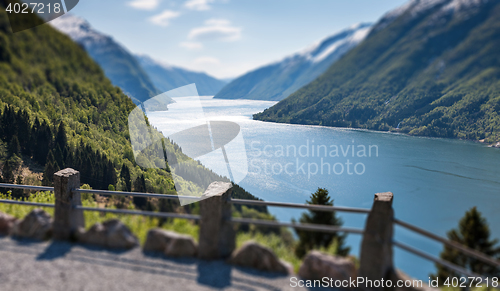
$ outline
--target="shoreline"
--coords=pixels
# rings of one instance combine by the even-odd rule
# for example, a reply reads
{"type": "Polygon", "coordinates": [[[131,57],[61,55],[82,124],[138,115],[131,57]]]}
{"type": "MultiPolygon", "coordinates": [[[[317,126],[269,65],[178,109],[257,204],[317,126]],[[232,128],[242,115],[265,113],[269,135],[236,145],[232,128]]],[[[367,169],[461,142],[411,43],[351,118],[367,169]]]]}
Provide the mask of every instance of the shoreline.
{"type": "Polygon", "coordinates": [[[251,120],[256,121],[272,123],[280,124],[295,125],[311,127],[315,127],[326,128],[347,130],[356,131],[362,131],[375,133],[396,134],[402,135],[410,137],[428,138],[435,139],[439,139],[456,140],[467,141],[484,144],[488,147],[493,148],[500,148],[500,141],[491,143],[484,140],[486,139],[477,140],[467,139],[452,137],[439,137],[419,135],[410,135],[410,134],[397,131],[382,131],[378,130],[361,128],[343,127],[337,127],[321,125],[315,125],[283,122],[267,121],[258,119],[254,119],[252,115],[251,120]]]}

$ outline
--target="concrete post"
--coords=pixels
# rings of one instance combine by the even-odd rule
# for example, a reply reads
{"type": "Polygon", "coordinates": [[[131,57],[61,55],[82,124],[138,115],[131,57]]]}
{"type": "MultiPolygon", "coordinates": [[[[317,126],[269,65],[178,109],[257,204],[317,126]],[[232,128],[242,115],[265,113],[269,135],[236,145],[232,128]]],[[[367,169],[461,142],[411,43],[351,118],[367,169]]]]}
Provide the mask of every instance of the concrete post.
{"type": "MultiPolygon", "coordinates": [[[[359,276],[365,278],[365,280],[379,281],[382,279],[387,280],[393,271],[393,251],[392,247],[393,231],[393,225],[394,211],[392,207],[393,197],[393,193],[390,192],[376,193],[372,209],[366,221],[365,230],[361,246],[359,276]]],[[[368,290],[381,290],[385,288],[377,288],[366,283],[361,289],[368,290]]]]}
{"type": "Polygon", "coordinates": [[[80,193],[74,193],[71,189],[80,188],[80,173],[72,168],[67,168],[62,170],[61,170],[54,174],[55,213],[54,215],[53,230],[53,238],[59,240],[66,240],[70,239],[77,229],[85,226],[84,222],[83,211],[74,209],[73,206],[81,206],[81,198],[80,193]]]}
{"type": "Polygon", "coordinates": [[[212,182],[203,195],[200,204],[200,214],[201,218],[200,223],[198,257],[201,259],[210,260],[226,258],[230,256],[235,247],[235,233],[233,225],[230,221],[231,215],[231,205],[229,202],[232,191],[232,184],[223,182],[212,182]]]}

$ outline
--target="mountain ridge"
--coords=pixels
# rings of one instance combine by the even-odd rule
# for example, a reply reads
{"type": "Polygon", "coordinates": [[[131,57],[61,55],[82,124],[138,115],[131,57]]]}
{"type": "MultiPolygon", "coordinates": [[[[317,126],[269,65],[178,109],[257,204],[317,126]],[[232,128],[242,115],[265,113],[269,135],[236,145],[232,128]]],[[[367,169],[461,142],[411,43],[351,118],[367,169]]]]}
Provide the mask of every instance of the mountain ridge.
{"type": "Polygon", "coordinates": [[[357,45],[368,33],[369,33],[372,23],[359,23],[332,35],[331,35],[299,52],[267,65],[258,68],[235,79],[223,88],[214,98],[227,99],[244,99],[267,100],[279,101],[287,97],[301,87],[312,81],[345,53],[357,45]]]}
{"type": "Polygon", "coordinates": [[[160,90],[164,92],[180,87],[193,83],[195,83],[200,96],[212,96],[219,92],[221,88],[227,84],[227,82],[215,78],[203,72],[192,71],[175,66],[169,65],[143,54],[136,54],[135,57],[141,66],[146,72],[155,86],[160,90]]]}
{"type": "Polygon", "coordinates": [[[147,74],[141,67],[138,62],[126,48],[117,42],[110,36],[102,33],[94,29],[89,22],[72,14],[66,14],[53,20],[48,23],[61,32],[67,35],[76,42],[83,46],[87,52],[103,69],[107,77],[111,80],[113,84],[119,87],[137,104],[157,95],[161,93],[154,85],[147,74]]]}
{"type": "Polygon", "coordinates": [[[259,120],[281,122],[399,131],[413,135],[475,139],[498,140],[500,136],[500,118],[497,113],[500,108],[500,75],[499,52],[493,48],[499,46],[500,2],[479,0],[414,0],[382,17],[368,37],[360,44],[331,66],[325,73],[284,100],[254,117],[259,120]]]}

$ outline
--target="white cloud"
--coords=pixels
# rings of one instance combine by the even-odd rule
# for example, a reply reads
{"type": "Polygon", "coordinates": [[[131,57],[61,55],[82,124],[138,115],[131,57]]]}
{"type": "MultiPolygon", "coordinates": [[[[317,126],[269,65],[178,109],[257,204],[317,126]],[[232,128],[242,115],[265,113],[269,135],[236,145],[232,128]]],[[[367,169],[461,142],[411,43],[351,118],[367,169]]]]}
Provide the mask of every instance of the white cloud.
{"type": "Polygon", "coordinates": [[[160,0],[134,0],[129,2],[126,4],[134,8],[144,10],[152,10],[158,7],[160,0]]]}
{"type": "Polygon", "coordinates": [[[220,61],[216,58],[208,56],[203,56],[205,57],[200,57],[194,60],[193,63],[198,66],[216,65],[220,64],[220,61]]]}
{"type": "Polygon", "coordinates": [[[182,42],[178,45],[181,47],[185,48],[189,50],[201,50],[203,48],[203,44],[198,42],[192,42],[186,41],[188,42],[182,42]]]}
{"type": "Polygon", "coordinates": [[[167,26],[170,24],[170,20],[179,16],[180,14],[179,12],[168,10],[164,10],[163,12],[148,19],[151,21],[151,22],[157,25],[166,27],[167,26]]]}
{"type": "Polygon", "coordinates": [[[222,19],[210,19],[205,22],[205,26],[194,28],[189,32],[188,38],[194,40],[211,40],[234,41],[241,39],[241,33],[242,29],[238,27],[231,26],[231,24],[228,20],[222,19]]]}
{"type": "Polygon", "coordinates": [[[214,2],[214,0],[189,0],[185,2],[184,6],[189,9],[193,10],[202,11],[211,9],[210,5],[209,4],[214,2]]]}

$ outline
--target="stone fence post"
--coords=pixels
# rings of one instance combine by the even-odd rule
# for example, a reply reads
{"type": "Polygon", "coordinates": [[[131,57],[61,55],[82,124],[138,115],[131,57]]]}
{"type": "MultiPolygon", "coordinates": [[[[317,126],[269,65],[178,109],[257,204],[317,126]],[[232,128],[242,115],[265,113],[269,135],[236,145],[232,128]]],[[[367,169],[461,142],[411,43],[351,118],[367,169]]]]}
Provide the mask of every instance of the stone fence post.
{"type": "Polygon", "coordinates": [[[212,182],[204,193],[200,202],[200,214],[201,218],[200,223],[198,257],[201,259],[210,260],[226,258],[230,256],[235,247],[235,233],[233,225],[230,221],[232,214],[230,201],[232,190],[232,184],[223,182],[212,182]]]}
{"type": "MultiPolygon", "coordinates": [[[[372,209],[367,218],[363,237],[361,245],[359,276],[365,278],[365,280],[380,281],[381,279],[388,280],[393,272],[393,250],[392,246],[393,234],[393,227],[394,211],[392,207],[393,197],[393,193],[390,192],[376,193],[372,209]]],[[[385,288],[377,288],[366,283],[361,289],[368,290],[381,290],[385,288]]]]}
{"type": "Polygon", "coordinates": [[[85,227],[83,211],[74,209],[73,206],[81,206],[81,198],[80,193],[73,192],[72,190],[80,187],[80,173],[73,169],[67,168],[54,173],[54,180],[55,208],[53,227],[53,238],[59,240],[69,240],[79,227],[85,227]]]}

